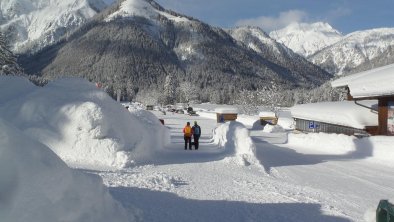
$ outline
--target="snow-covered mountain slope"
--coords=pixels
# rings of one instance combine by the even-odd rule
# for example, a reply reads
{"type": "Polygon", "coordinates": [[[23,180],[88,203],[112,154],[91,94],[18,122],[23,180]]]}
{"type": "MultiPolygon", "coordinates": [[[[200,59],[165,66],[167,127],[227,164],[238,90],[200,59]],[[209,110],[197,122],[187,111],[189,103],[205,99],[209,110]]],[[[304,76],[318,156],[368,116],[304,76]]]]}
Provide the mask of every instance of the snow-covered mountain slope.
{"type": "Polygon", "coordinates": [[[289,50],[286,50],[287,48],[277,42],[261,29],[257,27],[239,27],[228,31],[229,32],[233,38],[239,41],[244,43],[246,46],[255,51],[260,53],[264,53],[267,49],[277,54],[281,54],[283,53],[290,54],[289,50]]]}
{"type": "Polygon", "coordinates": [[[381,29],[376,29],[354,32],[347,35],[340,41],[324,49],[308,58],[311,61],[315,64],[318,65],[330,73],[340,75],[344,73],[351,72],[354,68],[378,57],[385,53],[390,47],[394,46],[394,28],[379,28],[381,29]]]}
{"type": "Polygon", "coordinates": [[[321,72],[320,68],[312,64],[299,54],[295,53],[284,45],[279,43],[273,39],[261,29],[257,27],[240,27],[228,31],[229,34],[236,40],[240,42],[250,49],[254,51],[268,60],[276,64],[279,64],[292,70],[297,73],[302,73],[306,67],[311,70],[316,70],[316,74],[321,72]]]}
{"type": "MultiPolygon", "coordinates": [[[[149,98],[156,98],[163,92],[165,79],[169,74],[173,75],[174,83],[179,90],[186,81],[196,88],[196,97],[201,101],[214,101],[220,103],[228,102],[237,91],[244,90],[255,90],[265,88],[272,89],[274,85],[286,89],[300,87],[308,88],[322,84],[332,76],[308,62],[297,64],[290,63],[283,55],[287,55],[285,48],[283,54],[279,53],[279,44],[267,53],[262,53],[245,46],[221,28],[210,26],[198,20],[163,8],[152,0],[124,0],[118,2],[97,16],[62,42],[35,55],[24,58],[22,63],[29,74],[38,73],[48,78],[55,78],[62,75],[77,75],[93,81],[100,82],[110,90],[116,85],[122,84],[121,88],[126,89],[128,98],[132,99],[138,96],[150,94],[149,98]],[[230,91],[223,96],[225,90],[230,91]]],[[[268,44],[261,40],[256,40],[260,48],[271,48],[274,41],[270,39],[268,44]]]]}
{"type": "Polygon", "coordinates": [[[332,28],[328,23],[318,22],[313,24],[301,23],[293,23],[286,27],[280,30],[272,31],[269,35],[295,52],[306,57],[307,57],[326,47],[335,43],[342,39],[342,34],[338,31],[332,28]]]}
{"type": "Polygon", "coordinates": [[[69,31],[78,27],[107,6],[102,0],[2,0],[0,3],[0,28],[7,36],[13,51],[22,52],[39,49],[55,42],[69,31]]]}

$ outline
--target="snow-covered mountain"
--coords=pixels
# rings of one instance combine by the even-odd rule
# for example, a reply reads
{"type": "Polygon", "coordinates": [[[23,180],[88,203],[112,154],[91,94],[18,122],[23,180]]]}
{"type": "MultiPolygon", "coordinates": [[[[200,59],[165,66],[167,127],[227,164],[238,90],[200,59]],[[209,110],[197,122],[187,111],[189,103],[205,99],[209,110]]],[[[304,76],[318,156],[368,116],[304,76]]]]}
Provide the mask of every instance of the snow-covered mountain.
{"type": "Polygon", "coordinates": [[[302,73],[305,69],[312,70],[316,70],[316,73],[322,72],[319,68],[306,60],[305,58],[298,54],[294,52],[282,44],[279,43],[271,37],[261,29],[257,27],[240,27],[228,31],[229,34],[236,40],[240,42],[245,46],[249,48],[265,58],[271,62],[275,63],[288,68],[297,73],[302,73]]]}
{"type": "Polygon", "coordinates": [[[301,23],[293,23],[286,27],[280,30],[271,31],[270,36],[294,51],[295,52],[306,57],[307,57],[321,50],[326,47],[335,43],[342,39],[342,34],[338,31],[333,28],[327,23],[319,22],[313,24],[301,23]]]}
{"type": "Polygon", "coordinates": [[[257,27],[237,27],[239,28],[232,29],[228,31],[231,36],[235,39],[243,43],[248,47],[253,50],[259,53],[264,53],[268,50],[272,52],[272,54],[282,54],[284,53],[290,55],[290,50],[277,42],[261,29],[257,27]]]}
{"type": "Polygon", "coordinates": [[[76,75],[87,78],[92,81],[103,83],[111,93],[114,88],[120,87],[125,90],[129,99],[144,95],[151,98],[157,98],[162,94],[166,77],[172,75],[176,86],[182,91],[185,82],[192,85],[185,88],[190,92],[195,87],[196,97],[202,101],[227,102],[240,90],[272,89],[274,85],[286,90],[298,87],[308,88],[322,84],[331,77],[328,73],[306,61],[298,64],[292,63],[286,55],[286,49],[280,49],[281,45],[275,45],[273,40],[267,36],[267,42],[256,40],[260,49],[270,49],[269,53],[261,53],[238,41],[223,29],[210,26],[198,20],[163,8],[152,0],[124,0],[116,3],[98,15],[63,41],[35,55],[29,55],[23,58],[23,64],[28,73],[41,75],[50,78],[67,75],[76,75]]]}
{"type": "MultiPolygon", "coordinates": [[[[354,32],[344,36],[342,40],[324,49],[309,57],[308,59],[315,64],[318,65],[327,71],[331,73],[340,75],[344,73],[352,72],[354,68],[369,62],[374,59],[384,55],[390,48],[394,46],[394,28],[382,28],[378,29],[374,29],[354,32]]],[[[385,63],[380,65],[386,65],[385,63]]]]}
{"type": "Polygon", "coordinates": [[[24,52],[30,50],[36,50],[44,47],[57,41],[65,34],[69,31],[81,26],[85,22],[107,6],[102,0],[0,0],[0,30],[7,34],[12,50],[16,52],[24,52]]]}

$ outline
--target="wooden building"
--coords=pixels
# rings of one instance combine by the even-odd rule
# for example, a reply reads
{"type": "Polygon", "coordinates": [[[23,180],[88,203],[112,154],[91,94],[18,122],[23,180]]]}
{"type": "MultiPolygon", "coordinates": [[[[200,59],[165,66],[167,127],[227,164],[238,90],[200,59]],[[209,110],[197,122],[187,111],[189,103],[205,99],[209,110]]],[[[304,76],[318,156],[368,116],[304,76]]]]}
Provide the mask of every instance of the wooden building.
{"type": "Polygon", "coordinates": [[[358,105],[351,101],[326,102],[309,104],[304,104],[296,105],[290,109],[295,122],[295,129],[304,132],[313,132],[317,133],[321,132],[328,133],[333,133],[351,135],[359,135],[361,136],[375,133],[370,129],[376,129],[378,124],[377,105],[377,100],[367,100],[369,101],[364,101],[358,105]]]}
{"type": "Polygon", "coordinates": [[[271,111],[263,111],[259,113],[259,116],[261,125],[265,125],[267,124],[272,125],[276,125],[278,121],[278,117],[277,117],[276,113],[275,113],[271,111]]]}
{"type": "Polygon", "coordinates": [[[394,135],[394,64],[389,65],[363,72],[347,76],[334,81],[330,84],[335,88],[342,87],[347,89],[348,99],[357,102],[364,100],[369,100],[374,99],[378,101],[378,125],[376,129],[376,135],[394,135]]]}
{"type": "Polygon", "coordinates": [[[217,117],[217,123],[222,123],[230,121],[234,121],[237,119],[238,115],[238,110],[235,108],[217,108],[215,110],[217,117]]]}

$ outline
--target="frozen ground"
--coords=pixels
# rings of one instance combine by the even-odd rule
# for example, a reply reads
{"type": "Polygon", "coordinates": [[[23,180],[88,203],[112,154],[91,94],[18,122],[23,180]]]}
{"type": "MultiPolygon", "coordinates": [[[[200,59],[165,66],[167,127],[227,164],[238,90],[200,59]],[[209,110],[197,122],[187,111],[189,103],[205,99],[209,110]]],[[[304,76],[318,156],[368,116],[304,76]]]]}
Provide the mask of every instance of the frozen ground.
{"type": "Polygon", "coordinates": [[[251,136],[255,145],[257,158],[261,164],[241,165],[228,160],[221,149],[213,143],[212,133],[217,124],[213,119],[202,117],[191,117],[186,115],[169,113],[165,115],[155,112],[158,117],[164,119],[166,126],[170,128],[172,143],[158,153],[156,158],[137,167],[114,172],[100,172],[114,197],[126,206],[133,206],[142,210],[140,218],[146,221],[374,221],[375,208],[380,199],[392,197],[394,192],[392,185],[394,181],[393,169],[388,161],[382,162],[372,154],[374,144],[383,144],[379,139],[357,139],[349,136],[319,134],[315,135],[289,134],[285,131],[274,133],[267,133],[261,130],[254,130],[249,126],[251,136]],[[181,130],[186,122],[196,120],[202,128],[201,148],[197,151],[183,150],[183,141],[181,130]]]}

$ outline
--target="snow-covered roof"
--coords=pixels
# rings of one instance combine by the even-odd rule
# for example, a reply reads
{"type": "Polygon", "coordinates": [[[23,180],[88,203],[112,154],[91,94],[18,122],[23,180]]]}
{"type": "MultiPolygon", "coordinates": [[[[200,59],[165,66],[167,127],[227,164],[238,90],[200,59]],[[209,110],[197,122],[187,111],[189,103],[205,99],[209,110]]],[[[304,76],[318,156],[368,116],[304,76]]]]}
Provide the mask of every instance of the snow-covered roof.
{"type": "Polygon", "coordinates": [[[236,114],[238,113],[238,109],[234,107],[235,108],[229,107],[223,107],[221,108],[216,108],[215,111],[216,113],[225,114],[236,114]]]}
{"type": "Polygon", "coordinates": [[[270,111],[262,111],[259,113],[259,117],[276,117],[276,114],[274,112],[270,111]]]}
{"type": "MultiPolygon", "coordinates": [[[[318,121],[328,123],[362,129],[366,126],[378,126],[378,117],[377,113],[371,110],[356,104],[352,101],[341,101],[339,102],[330,102],[307,104],[297,105],[291,108],[291,112],[293,117],[295,118],[318,121]]],[[[369,107],[373,107],[377,106],[377,100],[366,100],[359,103],[369,107]]]]}
{"type": "Polygon", "coordinates": [[[394,95],[394,64],[381,67],[367,71],[344,77],[331,82],[332,87],[343,87],[348,86],[350,90],[350,94],[355,98],[372,97],[390,95],[394,95]]]}

